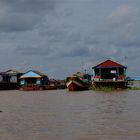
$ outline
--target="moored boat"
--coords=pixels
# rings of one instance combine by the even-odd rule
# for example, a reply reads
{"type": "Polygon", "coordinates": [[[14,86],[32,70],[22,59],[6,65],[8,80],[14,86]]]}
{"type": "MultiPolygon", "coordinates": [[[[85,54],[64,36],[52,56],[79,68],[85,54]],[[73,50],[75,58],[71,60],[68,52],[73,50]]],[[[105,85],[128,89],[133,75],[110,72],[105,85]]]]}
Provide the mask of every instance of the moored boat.
{"type": "Polygon", "coordinates": [[[89,89],[90,85],[90,76],[87,74],[82,73],[78,72],[77,73],[72,75],[73,76],[67,77],[66,81],[66,85],[69,91],[76,91],[85,90],[89,89]]]}

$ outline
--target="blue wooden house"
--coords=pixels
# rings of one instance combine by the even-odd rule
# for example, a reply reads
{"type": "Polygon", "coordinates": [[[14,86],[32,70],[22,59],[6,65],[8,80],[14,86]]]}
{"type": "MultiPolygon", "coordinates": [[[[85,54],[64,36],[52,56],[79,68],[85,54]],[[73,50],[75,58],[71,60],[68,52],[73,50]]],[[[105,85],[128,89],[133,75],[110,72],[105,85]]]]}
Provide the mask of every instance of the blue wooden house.
{"type": "Polygon", "coordinates": [[[45,89],[45,86],[48,85],[49,85],[49,80],[48,76],[38,71],[32,70],[28,71],[27,72],[20,76],[20,90],[41,90],[45,89]]]}

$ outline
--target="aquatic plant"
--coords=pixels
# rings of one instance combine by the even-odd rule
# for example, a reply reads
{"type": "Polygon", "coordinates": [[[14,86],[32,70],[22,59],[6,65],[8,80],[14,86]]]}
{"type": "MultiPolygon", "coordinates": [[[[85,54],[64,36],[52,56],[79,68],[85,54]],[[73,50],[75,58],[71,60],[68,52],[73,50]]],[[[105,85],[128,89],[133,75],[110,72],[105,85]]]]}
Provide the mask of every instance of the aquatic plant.
{"type": "Polygon", "coordinates": [[[99,87],[95,87],[97,88],[93,87],[88,88],[91,90],[97,91],[110,92],[116,90],[118,90],[112,87],[111,87],[107,86],[109,87],[103,86],[99,87]]]}
{"type": "Polygon", "coordinates": [[[140,87],[130,87],[129,90],[140,90],[140,87]]]}

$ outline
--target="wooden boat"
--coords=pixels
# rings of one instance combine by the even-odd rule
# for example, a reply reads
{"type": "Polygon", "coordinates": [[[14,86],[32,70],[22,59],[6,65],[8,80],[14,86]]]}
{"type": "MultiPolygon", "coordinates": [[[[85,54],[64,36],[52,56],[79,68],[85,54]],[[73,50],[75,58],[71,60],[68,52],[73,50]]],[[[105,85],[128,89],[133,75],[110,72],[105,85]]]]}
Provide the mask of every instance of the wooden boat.
{"type": "Polygon", "coordinates": [[[90,78],[85,76],[89,76],[89,75],[81,73],[80,74],[79,72],[69,77],[67,77],[66,81],[66,85],[69,91],[78,91],[85,90],[89,89],[89,88],[91,84],[90,80],[88,79],[90,78]]]}

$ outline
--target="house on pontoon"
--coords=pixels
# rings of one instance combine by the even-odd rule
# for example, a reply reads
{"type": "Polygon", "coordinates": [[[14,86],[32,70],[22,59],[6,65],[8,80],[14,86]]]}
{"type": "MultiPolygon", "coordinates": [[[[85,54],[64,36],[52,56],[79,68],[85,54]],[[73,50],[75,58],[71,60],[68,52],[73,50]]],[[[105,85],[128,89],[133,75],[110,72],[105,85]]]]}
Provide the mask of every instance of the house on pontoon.
{"type": "Polygon", "coordinates": [[[0,90],[5,90],[14,89],[18,89],[19,87],[19,78],[21,74],[21,73],[15,70],[9,69],[11,70],[8,70],[4,72],[0,72],[0,90]]]}
{"type": "Polygon", "coordinates": [[[5,74],[7,74],[8,78],[9,76],[9,81],[10,83],[14,83],[17,84],[18,87],[20,85],[20,81],[19,77],[24,73],[22,73],[18,71],[13,69],[10,69],[6,71],[5,74]]]}
{"type": "Polygon", "coordinates": [[[22,76],[21,74],[20,81],[20,90],[41,90],[45,89],[46,85],[49,85],[49,80],[48,76],[38,71],[32,70],[28,71],[24,74],[22,76]]]}
{"type": "Polygon", "coordinates": [[[127,81],[125,80],[126,76],[126,71],[127,67],[123,65],[109,59],[93,67],[92,68],[94,73],[93,82],[93,86],[98,87],[106,86],[118,88],[126,88],[127,84],[127,81]]]}

